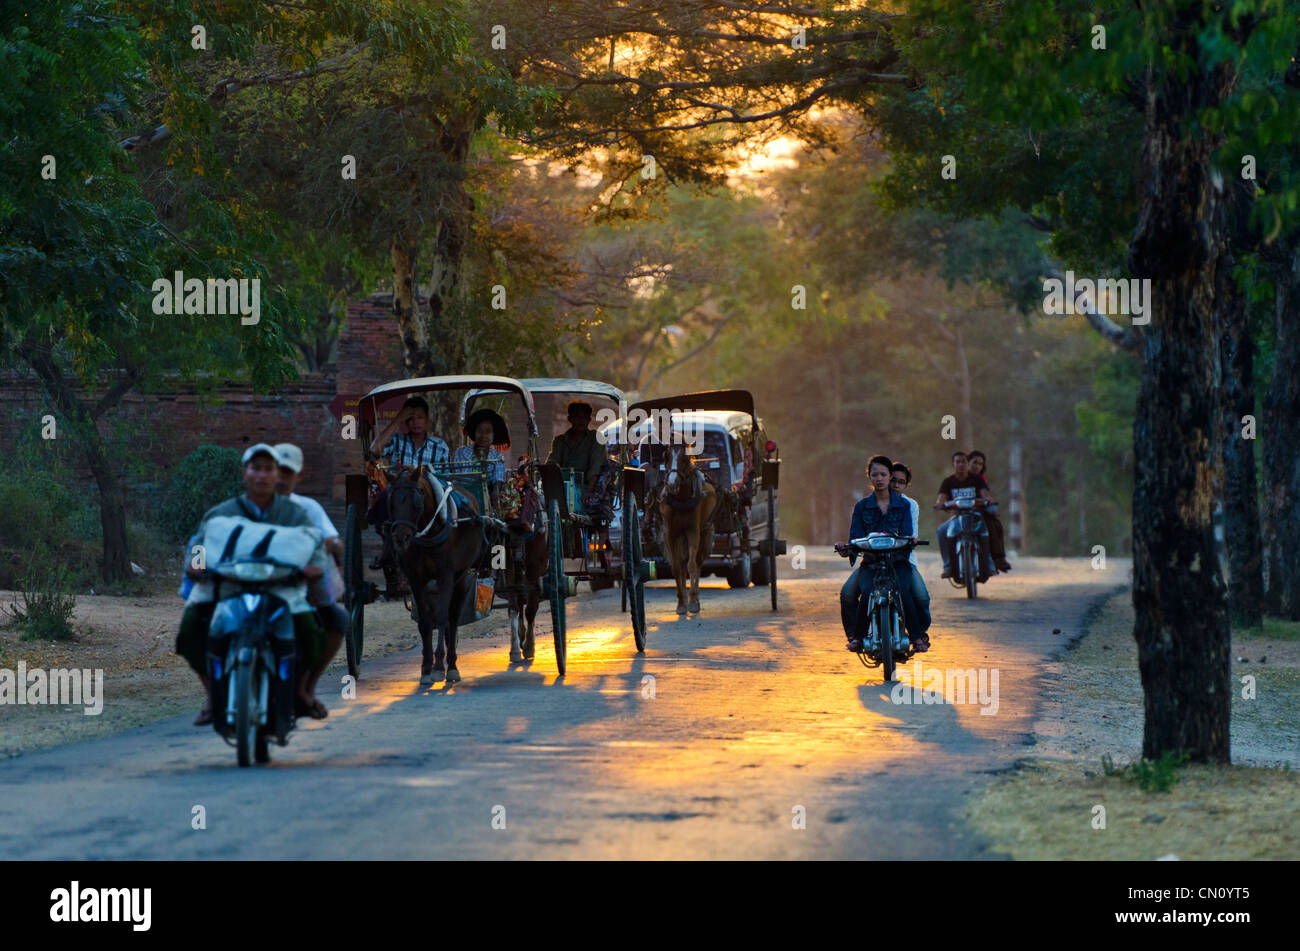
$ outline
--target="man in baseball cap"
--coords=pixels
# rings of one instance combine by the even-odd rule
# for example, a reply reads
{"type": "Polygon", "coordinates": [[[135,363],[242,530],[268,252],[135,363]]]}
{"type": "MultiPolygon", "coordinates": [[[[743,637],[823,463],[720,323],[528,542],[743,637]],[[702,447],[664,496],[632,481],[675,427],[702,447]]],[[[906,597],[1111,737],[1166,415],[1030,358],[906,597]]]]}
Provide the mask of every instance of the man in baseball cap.
{"type": "MultiPolygon", "coordinates": [[[[283,443],[274,446],[273,451],[279,466],[276,490],[280,497],[286,498],[306,511],[315,526],[321,531],[326,551],[341,561],[343,550],[338,531],[321,505],[315,499],[297,494],[294,490],[301,478],[304,465],[302,450],[295,444],[283,443]]],[[[328,711],[315,695],[315,688],[318,680],[343,643],[344,632],[349,624],[347,613],[336,603],[316,606],[317,618],[326,633],[326,640],[318,662],[308,672],[305,684],[306,703],[302,712],[315,718],[324,718],[328,711]]]]}
{"type": "MultiPolygon", "coordinates": [[[[206,520],[218,516],[236,516],[273,525],[316,527],[306,510],[276,493],[280,458],[272,445],[259,443],[249,447],[241,456],[242,476],[246,491],[211,508],[204,515],[190,542],[202,537],[206,520]]],[[[211,591],[192,587],[186,597],[187,602],[176,641],[176,653],[185,658],[204,685],[206,702],[195,722],[196,727],[213,722],[213,710],[206,654],[206,636],[215,606],[211,591]]],[[[326,641],[326,635],[316,620],[316,612],[294,613],[295,636],[307,662],[314,666],[326,641]]],[[[323,547],[318,547],[311,563],[303,568],[303,575],[312,582],[321,579],[330,563],[323,547]]],[[[306,678],[300,676],[297,703],[312,716],[318,716],[313,697],[305,692],[306,678]]],[[[205,570],[192,565],[187,556],[187,571],[196,581],[205,570]]]]}

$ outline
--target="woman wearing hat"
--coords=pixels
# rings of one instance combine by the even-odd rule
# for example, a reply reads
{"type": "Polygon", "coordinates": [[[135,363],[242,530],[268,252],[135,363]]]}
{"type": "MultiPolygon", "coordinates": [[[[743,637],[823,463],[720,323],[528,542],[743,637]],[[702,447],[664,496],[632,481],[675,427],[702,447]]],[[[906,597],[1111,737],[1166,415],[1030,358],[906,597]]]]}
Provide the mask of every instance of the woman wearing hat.
{"type": "Polygon", "coordinates": [[[494,508],[500,510],[500,490],[505,481],[506,465],[500,450],[509,449],[510,441],[507,426],[498,413],[483,407],[471,414],[464,427],[464,433],[473,440],[472,444],[457,449],[451,460],[453,464],[478,463],[485,467],[488,475],[489,490],[494,508]]]}

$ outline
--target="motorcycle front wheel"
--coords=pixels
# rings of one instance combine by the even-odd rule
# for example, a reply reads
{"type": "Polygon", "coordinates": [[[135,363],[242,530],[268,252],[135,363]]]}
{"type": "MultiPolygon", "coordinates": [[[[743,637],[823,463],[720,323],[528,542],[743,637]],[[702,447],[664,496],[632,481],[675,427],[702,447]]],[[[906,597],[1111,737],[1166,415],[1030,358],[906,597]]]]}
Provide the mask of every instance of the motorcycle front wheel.
{"type": "Polygon", "coordinates": [[[235,671],[236,733],[237,760],[240,767],[248,767],[252,765],[257,739],[257,726],[254,715],[255,700],[254,671],[254,663],[238,664],[235,671]]]}
{"type": "Polygon", "coordinates": [[[873,615],[873,623],[881,645],[880,650],[881,654],[884,682],[889,683],[894,680],[895,667],[893,643],[893,622],[891,609],[887,600],[877,603],[873,615]]]}

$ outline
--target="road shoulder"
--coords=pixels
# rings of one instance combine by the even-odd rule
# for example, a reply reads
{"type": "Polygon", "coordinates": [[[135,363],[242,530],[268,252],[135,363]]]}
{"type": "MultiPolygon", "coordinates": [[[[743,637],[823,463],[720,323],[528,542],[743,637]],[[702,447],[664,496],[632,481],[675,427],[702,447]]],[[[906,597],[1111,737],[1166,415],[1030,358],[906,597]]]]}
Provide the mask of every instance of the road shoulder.
{"type": "MultiPolygon", "coordinates": [[[[1233,634],[1232,767],[1191,766],[1168,773],[1174,784],[1166,791],[1142,791],[1143,766],[1131,766],[1141,755],[1143,703],[1132,624],[1131,595],[1127,590],[1100,597],[1089,614],[1084,633],[1044,673],[1043,709],[1035,728],[1035,744],[1013,770],[972,799],[965,817],[991,847],[1020,859],[1154,859],[1173,855],[1181,859],[1292,859],[1300,857],[1300,648],[1294,629],[1272,624],[1263,631],[1233,634]]],[[[1159,771],[1150,771],[1157,786],[1159,771]]]]}

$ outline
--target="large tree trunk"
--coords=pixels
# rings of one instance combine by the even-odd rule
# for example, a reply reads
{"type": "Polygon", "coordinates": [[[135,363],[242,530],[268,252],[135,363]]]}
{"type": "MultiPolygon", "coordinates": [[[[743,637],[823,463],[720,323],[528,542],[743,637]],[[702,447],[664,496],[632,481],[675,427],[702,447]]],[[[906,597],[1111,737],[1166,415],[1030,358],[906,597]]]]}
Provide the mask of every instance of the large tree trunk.
{"type": "MultiPolygon", "coordinates": [[[[1244,627],[1258,627],[1262,624],[1263,588],[1261,538],[1253,439],[1243,439],[1243,417],[1255,415],[1253,377],[1254,349],[1249,327],[1247,303],[1231,273],[1235,259],[1231,244],[1218,273],[1219,353],[1221,375],[1221,448],[1223,468],[1223,489],[1224,545],[1228,567],[1229,603],[1233,622],[1244,627]]],[[[1244,222],[1244,203],[1234,191],[1231,203],[1232,234],[1239,234],[1244,222]]]]}
{"type": "MultiPolygon", "coordinates": [[[[1137,331],[1143,340],[1144,368],[1134,425],[1135,483],[1133,502],[1135,635],[1145,704],[1143,757],[1155,759],[1167,752],[1187,752],[1194,761],[1229,762],[1230,636],[1224,585],[1219,568],[1211,521],[1213,479],[1218,453],[1217,348],[1215,344],[1215,280],[1224,252],[1220,195],[1211,177],[1210,156],[1218,141],[1203,130],[1193,133],[1189,123],[1201,110],[1220,102],[1235,78],[1223,67],[1211,71],[1194,70],[1183,80],[1169,74],[1158,84],[1148,72],[1143,151],[1139,168],[1140,218],[1129,248],[1133,275],[1151,280],[1151,322],[1137,331]]],[[[1197,38],[1203,27],[1199,4],[1173,12],[1166,42],[1176,55],[1200,62],[1197,38]]]]}
{"type": "Polygon", "coordinates": [[[418,251],[418,241],[415,229],[412,227],[393,235],[390,244],[390,255],[393,271],[393,312],[402,338],[404,367],[409,376],[416,377],[435,375],[431,360],[427,326],[419,311],[415,273],[418,251]]]}
{"type": "Polygon", "coordinates": [[[1300,561],[1291,550],[1300,536],[1300,467],[1297,463],[1297,448],[1300,444],[1300,334],[1295,325],[1295,311],[1300,305],[1300,259],[1292,244],[1283,262],[1272,269],[1276,294],[1274,363],[1271,381],[1264,399],[1261,430],[1264,469],[1263,516],[1268,583],[1266,598],[1266,613],[1290,620],[1300,620],[1300,561]]]}

